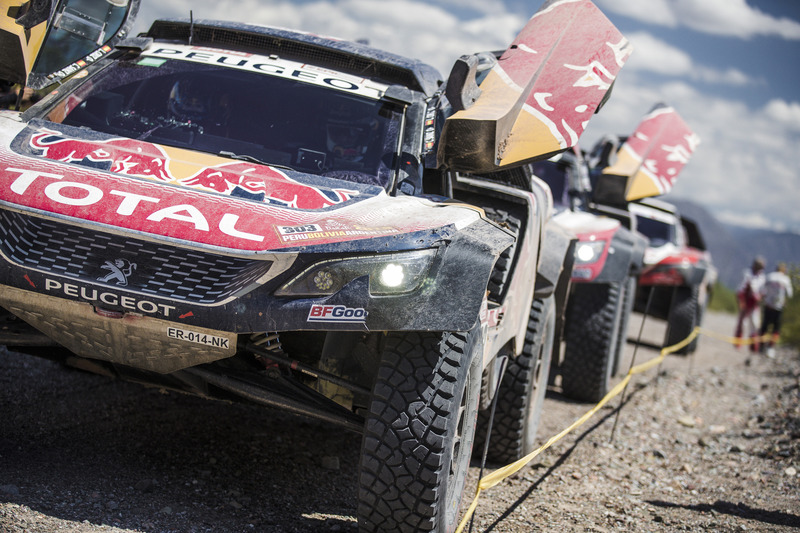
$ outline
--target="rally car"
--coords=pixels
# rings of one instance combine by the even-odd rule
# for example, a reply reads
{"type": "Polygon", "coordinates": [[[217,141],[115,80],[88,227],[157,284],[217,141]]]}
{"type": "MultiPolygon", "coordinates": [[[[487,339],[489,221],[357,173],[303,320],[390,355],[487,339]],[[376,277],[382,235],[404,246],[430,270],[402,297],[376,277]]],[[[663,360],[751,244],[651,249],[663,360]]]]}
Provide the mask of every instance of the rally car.
{"type": "Polygon", "coordinates": [[[158,20],[140,37],[126,35],[137,3],[96,1],[97,12],[81,13],[93,3],[58,2],[7,10],[0,74],[38,88],[61,83],[28,111],[0,113],[0,306],[7,311],[1,342],[13,350],[49,357],[91,370],[215,398],[246,400],[338,423],[363,435],[359,480],[358,520],[361,531],[452,531],[456,525],[479,415],[498,393],[498,437],[489,444],[496,458],[517,458],[532,448],[548,372],[549,359],[574,237],[552,221],[552,193],[533,173],[529,163],[572,147],[603,100],[630,51],[627,41],[590,1],[546,1],[505,52],[462,56],[446,80],[429,65],[351,42],[278,28],[202,20],[158,20]],[[502,357],[510,366],[497,392],[502,357]]]}
{"type": "Polygon", "coordinates": [[[561,375],[561,391],[570,398],[586,401],[599,401],[609,392],[612,377],[618,372],[622,350],[627,338],[628,323],[633,307],[637,278],[642,268],[647,239],[638,232],[632,231],[615,218],[599,212],[594,208],[588,166],[581,151],[576,147],[545,160],[532,163],[535,174],[546,182],[552,191],[557,213],[553,220],[574,233],[578,240],[576,247],[564,327],[564,350],[563,358],[557,345],[551,365],[551,376],[561,375]]]}
{"type": "MultiPolygon", "coordinates": [[[[667,321],[664,345],[670,346],[684,340],[701,321],[717,272],[698,227],[690,220],[681,217],[673,205],[654,198],[669,193],[675,180],[699,143],[699,139],[673,108],[664,104],[656,104],[642,119],[633,134],[627,137],[609,135],[596,144],[591,156],[595,185],[595,200],[600,210],[618,218],[628,227],[646,236],[648,240],[642,273],[638,279],[634,307],[636,311],[667,321]]],[[[677,353],[691,353],[697,348],[696,338],[677,353]]]]}
{"type": "MultiPolygon", "coordinates": [[[[645,254],[645,268],[639,280],[635,303],[635,310],[668,322],[663,345],[672,346],[687,338],[696,326],[700,326],[717,277],[717,272],[698,227],[693,221],[681,216],[674,205],[651,198],[630,204],[630,211],[633,216],[637,230],[648,237],[649,245],[645,254]]],[[[697,349],[698,337],[676,352],[684,355],[692,353],[697,349]]]]}

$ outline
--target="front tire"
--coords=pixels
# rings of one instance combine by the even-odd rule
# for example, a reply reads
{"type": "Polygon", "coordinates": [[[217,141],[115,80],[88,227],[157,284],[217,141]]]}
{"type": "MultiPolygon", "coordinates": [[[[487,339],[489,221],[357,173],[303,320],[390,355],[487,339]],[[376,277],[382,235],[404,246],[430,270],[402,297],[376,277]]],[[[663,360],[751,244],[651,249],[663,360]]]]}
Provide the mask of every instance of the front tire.
{"type": "MultiPolygon", "coordinates": [[[[668,317],[668,326],[665,341],[665,346],[672,346],[687,338],[699,322],[700,314],[698,301],[699,289],[696,285],[691,287],[677,287],[674,292],[673,298],[668,317]]],[[[697,337],[692,342],[674,353],[687,355],[694,352],[697,347],[697,337]]]]}
{"type": "Polygon", "coordinates": [[[617,342],[612,371],[612,377],[619,374],[623,351],[627,343],[628,327],[631,315],[633,311],[637,281],[636,277],[631,276],[628,279],[621,298],[622,304],[622,314],[619,321],[619,328],[617,336],[617,342]]]}
{"type": "Polygon", "coordinates": [[[453,531],[456,527],[474,440],[481,378],[481,343],[479,327],[465,333],[406,332],[388,334],[365,427],[360,464],[358,518],[360,532],[453,531]]]}
{"type": "MultiPolygon", "coordinates": [[[[501,463],[509,463],[521,458],[533,450],[548,381],[555,334],[555,321],[554,299],[552,297],[542,300],[534,300],[531,310],[522,352],[516,358],[510,358],[498,392],[497,403],[490,438],[490,446],[487,457],[490,461],[501,463]]],[[[485,409],[479,413],[479,440],[482,441],[488,426],[490,411],[485,409]]]]}
{"type": "Polygon", "coordinates": [[[620,340],[619,332],[623,311],[621,282],[611,283],[584,283],[575,285],[569,299],[567,314],[565,338],[566,342],[564,360],[561,367],[562,389],[566,396],[580,401],[595,402],[600,400],[608,393],[618,351],[617,346],[620,340]]]}

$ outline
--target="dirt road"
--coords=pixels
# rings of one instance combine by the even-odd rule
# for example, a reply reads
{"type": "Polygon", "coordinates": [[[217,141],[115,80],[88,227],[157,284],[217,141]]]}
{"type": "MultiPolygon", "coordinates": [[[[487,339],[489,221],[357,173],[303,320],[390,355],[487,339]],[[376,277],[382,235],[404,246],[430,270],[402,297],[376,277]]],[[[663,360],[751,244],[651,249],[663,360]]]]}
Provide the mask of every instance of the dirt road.
{"type": "MultiPolygon", "coordinates": [[[[355,531],[355,489],[360,437],[331,426],[256,407],[208,401],[81,373],[52,363],[4,351],[0,352],[0,531],[5,532],[234,532],[355,531]]],[[[552,531],[797,531],[800,527],[800,362],[796,353],[782,350],[776,360],[755,357],[715,339],[703,338],[695,357],[669,356],[661,368],[633,379],[612,438],[617,398],[585,425],[548,450],[521,471],[481,496],[473,531],[503,532],[552,531]]],[[[568,401],[554,389],[548,392],[540,433],[542,441],[559,432],[590,407],[568,401]]],[[[725,334],[732,330],[731,316],[709,314],[705,326],[725,334]]],[[[642,362],[658,354],[654,349],[628,344],[625,354],[642,362]]],[[[663,326],[648,320],[644,340],[658,344],[663,326]]],[[[628,336],[637,335],[641,317],[634,315],[628,336]]],[[[477,465],[470,471],[473,487],[479,474],[477,465]]]]}

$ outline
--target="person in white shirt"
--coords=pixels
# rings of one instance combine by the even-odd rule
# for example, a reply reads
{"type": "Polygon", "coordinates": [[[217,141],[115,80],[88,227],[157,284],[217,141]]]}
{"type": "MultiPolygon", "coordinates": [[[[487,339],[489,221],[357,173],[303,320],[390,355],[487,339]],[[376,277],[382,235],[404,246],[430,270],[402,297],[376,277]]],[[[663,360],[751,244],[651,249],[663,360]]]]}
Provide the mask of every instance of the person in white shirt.
{"type": "MultiPolygon", "coordinates": [[[[765,260],[757,255],[749,269],[744,272],[743,278],[737,290],[737,297],[739,305],[739,312],[735,334],[737,340],[749,337],[751,341],[750,350],[754,352],[759,352],[759,328],[757,322],[759,305],[761,297],[761,291],[765,278],[764,272],[765,260]]],[[[742,342],[737,342],[736,347],[740,346],[742,342]]]]}
{"type": "Polygon", "coordinates": [[[762,347],[766,346],[767,357],[774,358],[775,354],[774,347],[779,338],[782,314],[787,298],[791,298],[793,294],[791,279],[786,275],[786,264],[778,263],[776,270],[766,276],[761,292],[763,306],[760,333],[762,340],[771,329],[771,337],[762,347]]]}

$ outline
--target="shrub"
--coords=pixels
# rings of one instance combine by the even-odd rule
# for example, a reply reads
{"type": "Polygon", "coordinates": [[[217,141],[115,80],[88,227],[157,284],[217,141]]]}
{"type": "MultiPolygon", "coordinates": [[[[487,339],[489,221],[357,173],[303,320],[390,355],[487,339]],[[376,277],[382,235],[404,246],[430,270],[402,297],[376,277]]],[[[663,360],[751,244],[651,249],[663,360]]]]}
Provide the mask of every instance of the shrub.
{"type": "Polygon", "coordinates": [[[787,273],[792,281],[793,289],[793,294],[792,298],[788,299],[782,315],[781,338],[781,343],[800,348],[800,294],[797,293],[800,289],[800,265],[792,265],[787,269],[787,273]]]}
{"type": "Polygon", "coordinates": [[[708,309],[714,311],[736,314],[738,311],[736,296],[734,291],[718,281],[714,285],[711,294],[711,298],[708,305],[708,309]]]}

